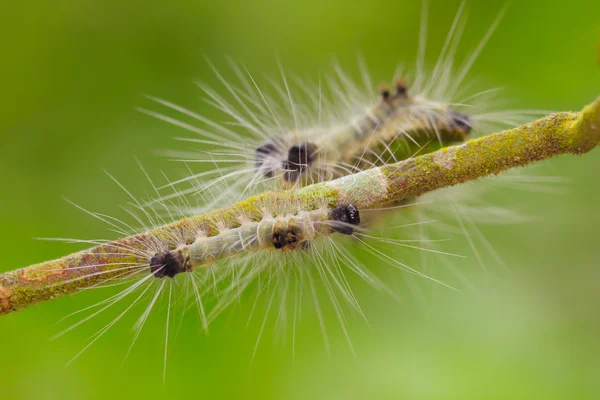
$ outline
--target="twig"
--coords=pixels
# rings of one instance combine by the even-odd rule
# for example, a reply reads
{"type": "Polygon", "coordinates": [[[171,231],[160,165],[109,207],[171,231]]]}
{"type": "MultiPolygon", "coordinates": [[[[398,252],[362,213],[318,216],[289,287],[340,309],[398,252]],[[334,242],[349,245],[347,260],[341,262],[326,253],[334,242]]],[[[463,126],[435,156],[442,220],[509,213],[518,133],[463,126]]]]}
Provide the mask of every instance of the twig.
{"type": "Polygon", "coordinates": [[[328,182],[320,183],[294,190],[266,192],[223,209],[187,218],[147,232],[105,244],[55,260],[0,274],[0,314],[6,314],[34,304],[96,285],[110,278],[124,275],[124,266],[133,267],[132,271],[141,271],[145,274],[150,273],[148,262],[157,243],[177,245],[174,237],[183,243],[194,240],[200,227],[210,236],[218,235],[217,223],[232,228],[238,227],[240,214],[253,221],[260,220],[265,205],[293,201],[302,203],[305,210],[315,210],[327,204],[331,207],[351,203],[360,209],[375,207],[494,174],[499,174],[509,169],[569,153],[579,155],[590,151],[600,143],[600,97],[580,113],[556,113],[516,128],[494,134],[397,163],[375,168],[328,182]]]}

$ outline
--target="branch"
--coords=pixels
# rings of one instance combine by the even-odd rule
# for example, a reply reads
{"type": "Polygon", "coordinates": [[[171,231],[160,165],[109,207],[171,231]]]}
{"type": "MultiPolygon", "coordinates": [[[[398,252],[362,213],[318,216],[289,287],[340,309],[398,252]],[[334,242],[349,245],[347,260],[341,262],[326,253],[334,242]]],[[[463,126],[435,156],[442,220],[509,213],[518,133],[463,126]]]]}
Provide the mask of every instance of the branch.
{"type": "Polygon", "coordinates": [[[233,228],[240,227],[238,216],[242,215],[253,221],[260,221],[265,205],[291,201],[300,202],[306,210],[317,210],[325,204],[331,207],[351,203],[360,209],[375,207],[480,178],[564,154],[584,154],[600,144],[600,97],[580,113],[556,113],[516,128],[470,141],[397,163],[375,168],[328,182],[319,183],[295,190],[267,192],[220,210],[187,218],[153,230],[105,244],[55,260],[0,274],[0,314],[6,314],[37,303],[93,286],[128,273],[127,268],[146,274],[150,273],[149,260],[153,255],[147,250],[160,244],[163,248],[174,248],[183,243],[195,240],[199,226],[210,236],[218,235],[217,224],[233,228]]]}

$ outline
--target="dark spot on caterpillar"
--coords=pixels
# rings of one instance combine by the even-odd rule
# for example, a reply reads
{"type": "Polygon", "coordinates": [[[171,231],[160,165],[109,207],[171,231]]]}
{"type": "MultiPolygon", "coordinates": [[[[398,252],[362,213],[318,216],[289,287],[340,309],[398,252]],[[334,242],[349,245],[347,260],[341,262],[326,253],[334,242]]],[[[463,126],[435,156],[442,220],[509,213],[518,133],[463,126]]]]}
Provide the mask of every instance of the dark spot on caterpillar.
{"type": "Polygon", "coordinates": [[[274,233],[272,236],[272,242],[273,246],[277,249],[281,249],[283,246],[282,241],[283,243],[283,239],[281,233],[274,233]]]}
{"type": "Polygon", "coordinates": [[[396,95],[399,97],[406,97],[407,95],[408,89],[403,79],[400,79],[396,81],[396,95]]]}
{"type": "Polygon", "coordinates": [[[299,145],[295,145],[290,148],[288,152],[288,158],[282,162],[282,167],[285,172],[284,175],[284,179],[289,182],[296,181],[313,162],[316,151],[316,145],[307,142],[299,145]]]}
{"type": "Polygon", "coordinates": [[[456,129],[461,131],[467,134],[471,131],[472,127],[471,121],[470,117],[464,114],[454,110],[450,110],[449,113],[450,114],[449,127],[451,129],[456,129]]]}
{"type": "Polygon", "coordinates": [[[291,248],[295,248],[299,246],[299,242],[300,238],[299,237],[299,233],[297,227],[292,227],[294,228],[289,229],[287,233],[286,238],[287,246],[291,248]]]}
{"type": "Polygon", "coordinates": [[[386,101],[390,98],[391,93],[390,93],[389,89],[385,88],[387,89],[380,90],[382,91],[380,93],[383,100],[386,101]]]}
{"type": "Polygon", "coordinates": [[[152,274],[158,278],[168,277],[173,278],[178,274],[186,271],[186,261],[182,253],[165,250],[165,251],[157,253],[150,259],[149,267],[152,274]]]}
{"type": "Polygon", "coordinates": [[[360,222],[360,215],[358,210],[352,203],[347,205],[339,205],[335,207],[330,211],[329,218],[334,222],[332,225],[332,231],[340,233],[347,235],[351,235],[354,230],[353,226],[357,226],[360,222]]]}
{"type": "Polygon", "coordinates": [[[272,154],[277,152],[277,148],[274,144],[269,142],[260,146],[256,149],[257,159],[258,157],[259,156],[263,156],[272,154]]]}
{"type": "Polygon", "coordinates": [[[272,177],[274,173],[274,169],[267,169],[263,168],[264,165],[267,158],[275,156],[278,152],[278,147],[273,143],[269,142],[256,148],[255,153],[255,168],[261,170],[259,169],[264,169],[264,175],[268,177],[272,177]]]}
{"type": "Polygon", "coordinates": [[[385,84],[379,84],[378,87],[378,91],[380,94],[383,101],[387,103],[391,100],[391,93],[389,87],[385,84]]]}
{"type": "Polygon", "coordinates": [[[300,244],[300,229],[296,226],[289,226],[286,224],[279,225],[277,224],[273,227],[272,242],[273,246],[277,249],[293,248],[297,248],[300,244]]]}
{"type": "Polygon", "coordinates": [[[395,91],[392,95],[392,91],[388,87],[384,85],[380,85],[379,90],[383,101],[393,107],[403,106],[408,96],[408,87],[403,79],[398,79],[395,84],[395,91]]]}

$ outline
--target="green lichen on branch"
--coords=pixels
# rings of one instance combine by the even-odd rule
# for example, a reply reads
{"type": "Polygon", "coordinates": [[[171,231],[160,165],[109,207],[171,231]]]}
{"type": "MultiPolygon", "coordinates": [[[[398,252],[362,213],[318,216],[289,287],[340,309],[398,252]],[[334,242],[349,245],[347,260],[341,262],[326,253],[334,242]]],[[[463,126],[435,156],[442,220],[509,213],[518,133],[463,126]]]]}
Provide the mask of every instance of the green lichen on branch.
{"type": "Polygon", "coordinates": [[[133,238],[126,238],[121,240],[118,247],[108,244],[66,256],[62,258],[7,272],[0,275],[0,314],[6,314],[27,306],[76,292],[81,288],[94,286],[123,273],[124,266],[132,265],[142,262],[141,258],[123,250],[124,246],[135,245],[133,238]]]}
{"type": "Polygon", "coordinates": [[[209,236],[217,235],[217,224],[232,228],[238,227],[240,215],[252,220],[259,221],[265,208],[293,202],[299,203],[308,211],[350,202],[361,208],[375,207],[494,174],[499,174],[507,170],[564,154],[584,154],[600,144],[600,98],[579,113],[556,113],[516,128],[497,133],[400,162],[368,170],[331,181],[316,184],[295,190],[266,192],[222,209],[184,219],[150,231],[102,245],[55,260],[0,274],[0,314],[4,314],[85,288],[100,284],[109,278],[119,276],[124,265],[147,265],[152,244],[159,240],[162,246],[178,245],[174,239],[184,242],[195,239],[200,228],[209,236]]]}

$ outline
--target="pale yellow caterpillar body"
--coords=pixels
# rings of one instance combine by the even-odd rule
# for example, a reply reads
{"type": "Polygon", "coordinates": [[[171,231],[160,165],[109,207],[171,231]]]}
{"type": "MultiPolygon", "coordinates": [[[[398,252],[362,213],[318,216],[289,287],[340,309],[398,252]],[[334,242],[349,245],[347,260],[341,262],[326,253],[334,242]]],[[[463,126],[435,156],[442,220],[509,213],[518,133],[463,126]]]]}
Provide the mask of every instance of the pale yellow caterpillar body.
{"type": "Polygon", "coordinates": [[[320,236],[328,236],[333,233],[337,232],[349,235],[353,234],[354,227],[360,223],[360,213],[353,204],[339,205],[331,209],[324,207],[310,211],[305,211],[299,206],[300,211],[291,214],[292,207],[286,206],[287,215],[274,215],[265,208],[263,218],[258,222],[242,219],[239,227],[223,230],[216,235],[208,237],[199,232],[197,237],[193,242],[170,251],[164,251],[156,254],[150,261],[150,270],[156,276],[161,278],[167,276],[172,278],[179,273],[188,272],[207,264],[211,264],[220,260],[262,250],[292,250],[302,246],[307,246],[320,236]]]}

